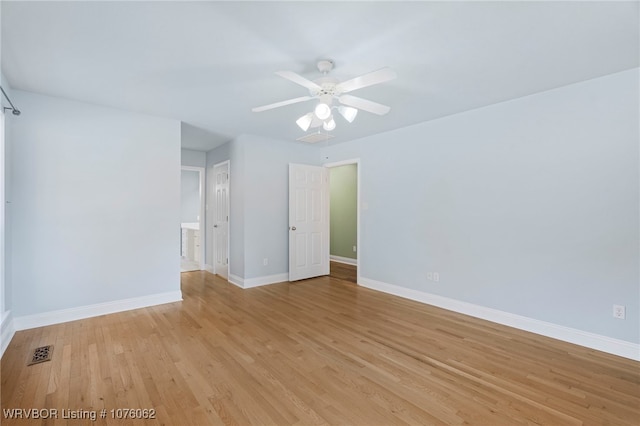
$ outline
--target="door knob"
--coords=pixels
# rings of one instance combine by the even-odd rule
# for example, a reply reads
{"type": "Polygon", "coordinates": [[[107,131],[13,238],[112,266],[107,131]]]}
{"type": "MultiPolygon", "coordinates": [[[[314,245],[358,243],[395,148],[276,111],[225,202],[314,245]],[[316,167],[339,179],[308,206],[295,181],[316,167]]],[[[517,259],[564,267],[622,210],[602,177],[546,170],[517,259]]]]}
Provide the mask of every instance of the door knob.
{"type": "Polygon", "coordinates": [[[217,228],[219,226],[217,225],[213,225],[214,228],[217,228]]]}
{"type": "Polygon", "coordinates": [[[293,231],[295,231],[297,228],[294,226],[293,225],[290,229],[293,231]]]}

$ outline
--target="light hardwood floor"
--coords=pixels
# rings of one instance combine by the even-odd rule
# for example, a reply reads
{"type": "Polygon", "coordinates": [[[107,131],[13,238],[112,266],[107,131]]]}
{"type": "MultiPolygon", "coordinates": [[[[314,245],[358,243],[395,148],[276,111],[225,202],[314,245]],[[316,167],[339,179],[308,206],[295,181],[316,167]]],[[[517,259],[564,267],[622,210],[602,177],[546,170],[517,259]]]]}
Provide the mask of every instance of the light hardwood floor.
{"type": "MultiPolygon", "coordinates": [[[[638,425],[640,418],[640,363],[505,327],[374,291],[334,277],[327,277],[242,290],[206,272],[182,273],[184,301],[16,333],[1,362],[1,408],[108,409],[107,419],[72,421],[67,424],[281,425],[354,424],[361,425],[438,424],[514,425],[523,424],[571,425],[584,424],[638,425]],[[120,408],[155,408],[157,420],[113,421],[109,410],[120,408]],[[32,348],[54,343],[53,361],[27,367],[26,360],[32,348]]],[[[3,420],[2,424],[66,424],[67,420],[52,421],[3,420]]]]}
{"type": "Polygon", "coordinates": [[[330,264],[330,275],[335,278],[354,283],[357,283],[357,270],[356,266],[346,264],[332,261],[330,264]]]}

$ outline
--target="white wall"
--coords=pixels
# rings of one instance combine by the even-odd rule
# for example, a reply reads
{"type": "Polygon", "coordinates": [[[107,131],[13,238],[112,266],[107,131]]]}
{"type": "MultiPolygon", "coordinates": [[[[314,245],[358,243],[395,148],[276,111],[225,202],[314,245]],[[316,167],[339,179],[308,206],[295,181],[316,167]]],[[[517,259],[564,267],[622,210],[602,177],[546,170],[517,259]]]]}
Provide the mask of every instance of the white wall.
{"type": "Polygon", "coordinates": [[[213,133],[209,131],[187,123],[183,122],[181,124],[181,129],[182,147],[188,150],[192,150],[194,152],[201,152],[204,154],[205,152],[223,144],[232,138],[219,134],[213,133]]]}
{"type": "Polygon", "coordinates": [[[299,143],[276,140],[246,134],[243,138],[245,145],[245,169],[244,192],[245,202],[244,233],[245,279],[288,273],[288,244],[289,240],[288,201],[288,176],[290,163],[320,165],[319,148],[299,143]],[[263,258],[268,258],[268,266],[263,265],[263,258]]]}
{"type": "Polygon", "coordinates": [[[638,69],[634,69],[324,149],[321,155],[329,162],[360,157],[362,202],[368,205],[362,210],[360,260],[362,277],[418,291],[424,292],[633,343],[640,343],[639,252],[639,144],[638,69]],[[626,305],[627,320],[612,318],[612,304],[626,305]],[[438,283],[426,279],[428,271],[438,271],[441,279],[438,283]]]}
{"type": "MultiPolygon", "coordinates": [[[[0,203],[3,203],[0,207],[0,358],[9,343],[13,335],[11,312],[12,307],[11,302],[11,290],[12,286],[9,275],[10,271],[10,254],[7,249],[10,239],[10,217],[6,202],[10,196],[10,178],[7,166],[10,164],[7,158],[7,153],[10,152],[10,138],[9,133],[10,119],[7,119],[2,130],[0,149],[1,150],[0,157],[0,203]]],[[[7,81],[2,73],[2,60],[1,41],[2,37],[0,32],[0,83],[9,96],[11,96],[11,92],[7,81]]],[[[3,96],[0,100],[0,109],[7,105],[3,96]]],[[[2,12],[2,2],[0,2],[0,23],[2,12]]]]}
{"type": "MultiPolygon", "coordinates": [[[[12,254],[10,249],[12,238],[12,228],[11,224],[12,218],[12,164],[10,160],[12,149],[12,140],[11,131],[14,121],[21,119],[8,111],[5,117],[3,158],[0,162],[2,169],[3,185],[2,189],[4,194],[0,199],[3,219],[2,220],[3,235],[2,248],[3,252],[2,264],[0,268],[0,280],[3,280],[0,290],[3,292],[2,296],[2,305],[0,308],[0,355],[8,344],[13,334],[13,330],[11,326],[12,314],[12,291],[13,287],[12,280],[12,254]]],[[[11,99],[13,96],[11,88],[4,76],[0,72],[0,84],[11,99]]],[[[2,107],[9,106],[4,97],[0,103],[2,107]]]]}
{"type": "MultiPolygon", "coordinates": [[[[0,202],[3,204],[0,207],[0,337],[3,324],[5,310],[8,309],[5,299],[5,267],[6,263],[5,256],[5,226],[6,222],[5,217],[6,193],[5,150],[5,126],[4,120],[2,117],[0,141],[0,163],[3,167],[0,171],[0,202]]],[[[2,73],[2,36],[0,30],[0,76],[2,73]]],[[[3,113],[5,100],[4,97],[0,96],[0,107],[3,113]]],[[[4,89],[4,76],[0,77],[0,84],[4,89]]],[[[2,4],[0,4],[0,23],[2,14],[2,4]]],[[[0,354],[3,352],[2,347],[2,342],[0,342],[0,354]]]]}
{"type": "Polygon", "coordinates": [[[206,167],[206,152],[190,150],[188,149],[181,149],[181,166],[200,167],[206,167]]]}
{"type": "MultiPolygon", "coordinates": [[[[230,159],[230,274],[242,279],[247,280],[286,274],[288,270],[288,163],[319,164],[319,148],[251,135],[242,135],[235,140],[207,153],[207,167],[230,159]],[[263,265],[263,258],[268,258],[268,265],[263,265]]],[[[212,247],[213,239],[212,234],[207,232],[207,247],[212,247]]],[[[211,182],[207,190],[211,191],[211,182]]]]}
{"type": "Polygon", "coordinates": [[[22,112],[13,129],[14,142],[12,155],[14,196],[13,201],[13,316],[23,316],[107,302],[179,291],[179,245],[180,201],[180,122],[14,90],[13,95],[22,112]]]}

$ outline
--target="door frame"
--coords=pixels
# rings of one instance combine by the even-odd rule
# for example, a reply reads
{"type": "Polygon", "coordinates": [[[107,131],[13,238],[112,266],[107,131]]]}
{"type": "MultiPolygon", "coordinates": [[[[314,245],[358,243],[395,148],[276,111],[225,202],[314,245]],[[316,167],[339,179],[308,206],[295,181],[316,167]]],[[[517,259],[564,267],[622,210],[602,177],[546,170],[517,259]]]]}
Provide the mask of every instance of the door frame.
{"type": "MultiPolygon", "coordinates": [[[[356,229],[357,237],[356,241],[357,247],[356,255],[357,253],[356,262],[357,274],[356,281],[359,286],[361,282],[361,237],[361,205],[362,207],[361,198],[361,163],[360,158],[355,158],[334,162],[324,163],[322,167],[328,168],[332,168],[347,165],[355,164],[357,168],[357,192],[356,196],[357,208],[356,216],[357,224],[356,229]]],[[[330,224],[330,203],[327,203],[328,215],[330,224]]],[[[330,243],[327,248],[330,256],[330,243]]],[[[330,237],[330,231],[329,233],[329,239],[330,237]]]]}
{"type": "Polygon", "coordinates": [[[206,234],[204,226],[205,224],[205,177],[206,169],[203,167],[185,166],[181,166],[181,171],[194,171],[199,173],[199,217],[198,224],[199,222],[200,244],[201,246],[199,260],[198,258],[199,266],[199,270],[203,270],[205,263],[206,239],[206,234]]]}
{"type": "Polygon", "coordinates": [[[231,188],[231,160],[225,160],[211,166],[211,187],[208,193],[211,198],[213,207],[211,216],[212,220],[211,229],[212,234],[211,245],[212,243],[211,252],[211,272],[216,275],[216,265],[215,261],[216,255],[215,232],[213,226],[215,219],[218,206],[216,201],[215,192],[216,185],[214,172],[215,168],[226,164],[227,166],[228,180],[227,205],[229,210],[229,214],[227,234],[227,256],[228,260],[227,265],[227,281],[231,275],[231,261],[230,244],[231,224],[232,218],[230,213],[231,209],[230,198],[231,188]]]}

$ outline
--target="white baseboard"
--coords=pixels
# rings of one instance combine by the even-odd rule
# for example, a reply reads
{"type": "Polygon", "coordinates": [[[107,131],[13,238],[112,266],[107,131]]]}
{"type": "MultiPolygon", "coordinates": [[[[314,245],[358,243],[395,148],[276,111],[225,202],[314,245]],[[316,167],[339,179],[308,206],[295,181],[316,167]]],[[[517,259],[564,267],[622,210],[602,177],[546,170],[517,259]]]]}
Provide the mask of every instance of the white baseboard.
{"type": "Polygon", "coordinates": [[[288,273],[281,273],[267,276],[244,279],[233,274],[229,274],[228,281],[232,284],[244,289],[246,289],[260,286],[284,282],[288,282],[288,273]]]}
{"type": "Polygon", "coordinates": [[[358,283],[364,287],[460,313],[545,336],[638,361],[640,361],[640,344],[629,342],[555,324],[518,315],[449,298],[382,282],[363,277],[359,277],[358,283]]]}
{"type": "Polygon", "coordinates": [[[251,288],[266,285],[284,282],[288,282],[289,278],[288,273],[283,273],[277,274],[267,276],[245,279],[243,288],[251,288]]]}
{"type": "Polygon", "coordinates": [[[237,286],[237,287],[244,288],[244,279],[238,276],[233,274],[229,274],[227,281],[230,283],[237,286]]]}
{"type": "Polygon", "coordinates": [[[208,264],[205,264],[204,266],[204,270],[213,274],[214,272],[213,266],[208,264]]]}
{"type": "Polygon", "coordinates": [[[357,264],[357,259],[355,259],[339,256],[334,255],[330,255],[330,260],[335,262],[356,266],[357,264]]]}
{"type": "Polygon", "coordinates": [[[77,320],[108,314],[136,309],[173,302],[182,301],[182,293],[179,291],[176,291],[120,300],[73,308],[47,312],[38,314],[15,317],[13,322],[15,330],[22,330],[77,320]]]}
{"type": "Polygon", "coordinates": [[[12,339],[15,333],[12,315],[10,311],[5,312],[0,320],[0,358],[1,358],[12,339]]]}

